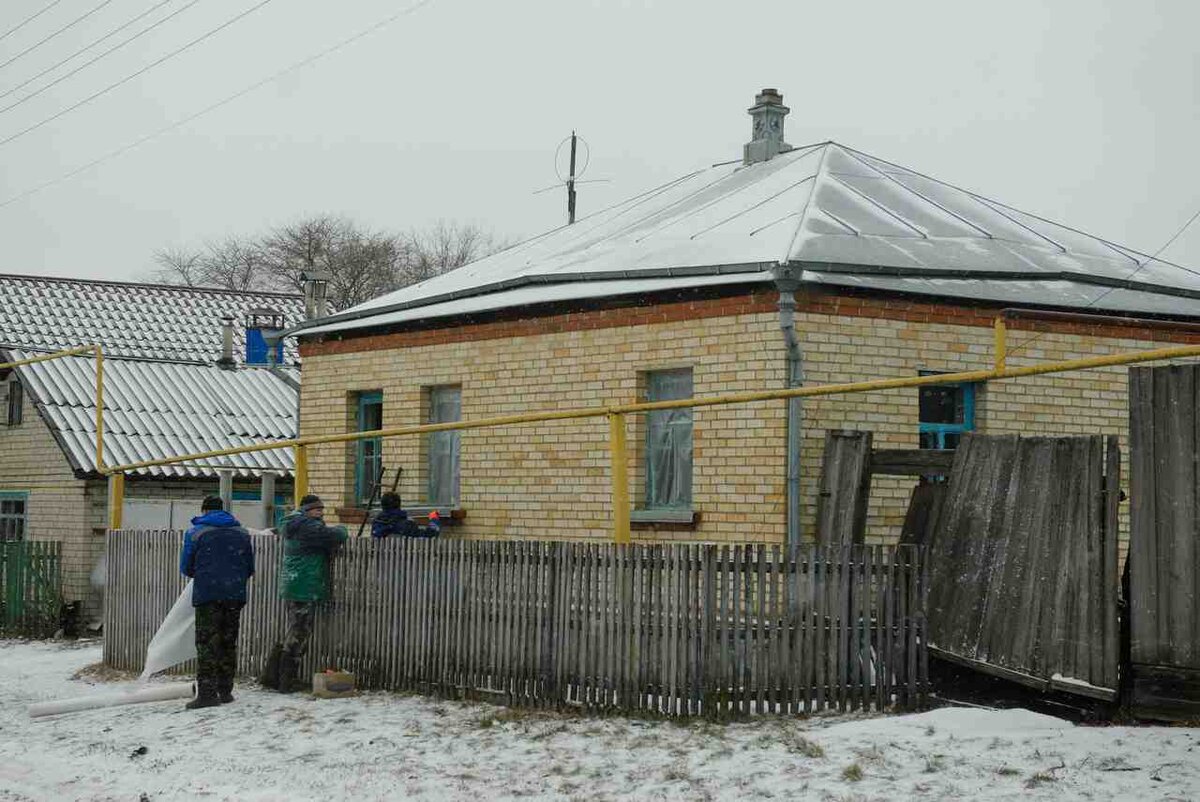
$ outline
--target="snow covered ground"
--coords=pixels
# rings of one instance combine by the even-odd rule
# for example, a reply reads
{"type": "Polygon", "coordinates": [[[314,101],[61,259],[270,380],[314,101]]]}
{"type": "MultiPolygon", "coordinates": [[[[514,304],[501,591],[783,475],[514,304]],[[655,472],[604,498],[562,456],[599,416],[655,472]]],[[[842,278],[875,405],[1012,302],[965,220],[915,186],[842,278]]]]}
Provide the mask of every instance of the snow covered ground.
{"type": "Polygon", "coordinates": [[[28,643],[0,642],[0,800],[232,800],[521,799],[720,799],[907,800],[1091,799],[1200,800],[1200,730],[1183,728],[1080,727],[1031,712],[946,708],[915,715],[884,717],[821,716],[805,720],[764,720],[723,726],[517,713],[495,706],[446,702],[380,693],[340,701],[276,695],[250,686],[237,688],[235,704],[197,712],[184,711],[181,702],[164,702],[29,720],[28,703],[113,691],[133,684],[71,677],[100,658],[100,645],[28,643]]]}

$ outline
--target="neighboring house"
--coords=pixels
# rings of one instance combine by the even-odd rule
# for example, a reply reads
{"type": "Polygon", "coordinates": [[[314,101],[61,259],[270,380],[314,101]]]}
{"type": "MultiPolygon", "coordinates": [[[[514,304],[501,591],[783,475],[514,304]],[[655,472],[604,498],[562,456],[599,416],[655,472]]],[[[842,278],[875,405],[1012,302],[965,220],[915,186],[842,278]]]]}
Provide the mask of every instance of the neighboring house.
{"type": "MultiPolygon", "coordinates": [[[[299,382],[295,348],[276,349],[276,366],[269,365],[267,334],[304,319],[304,303],[298,296],[99,281],[0,275],[0,364],[60,350],[99,343],[104,351],[104,464],[110,465],[295,437],[299,382]],[[233,319],[231,359],[223,365],[223,319],[233,319]]],[[[0,372],[0,539],[62,540],[65,600],[86,602],[90,615],[97,610],[88,578],[103,553],[108,489],[95,461],[95,363],[91,356],[56,359],[0,372]]],[[[250,526],[270,525],[273,506],[291,490],[292,450],[285,449],[130,473],[126,482],[125,525],[131,528],[183,528],[197,511],[202,496],[218,492],[219,469],[232,470],[234,507],[250,526]],[[275,490],[262,499],[263,476],[275,490]]]]}
{"type": "MultiPolygon", "coordinates": [[[[783,98],[765,89],[751,110],[754,134],[741,159],[703,169],[457,270],[299,328],[305,370],[300,432],[305,436],[535,411],[713,395],[741,391],[991,368],[994,317],[1009,309],[1009,366],[1153,347],[1157,343],[1200,342],[1200,311],[1200,274],[1009,207],[835,142],[791,148],[783,142],[783,98]]],[[[812,538],[824,431],[838,428],[873,429],[877,448],[955,447],[963,431],[1033,434],[1127,433],[1126,369],[1115,368],[1034,378],[636,415],[629,428],[634,537],[783,542],[812,538]]],[[[403,496],[412,503],[460,508],[466,536],[609,538],[611,518],[606,422],[590,419],[392,439],[382,443],[382,463],[404,467],[403,496]]],[[[314,491],[337,501],[343,518],[353,520],[381,444],[314,446],[310,479],[314,491]]],[[[875,478],[867,534],[875,542],[897,536],[914,479],[875,478]]]]}

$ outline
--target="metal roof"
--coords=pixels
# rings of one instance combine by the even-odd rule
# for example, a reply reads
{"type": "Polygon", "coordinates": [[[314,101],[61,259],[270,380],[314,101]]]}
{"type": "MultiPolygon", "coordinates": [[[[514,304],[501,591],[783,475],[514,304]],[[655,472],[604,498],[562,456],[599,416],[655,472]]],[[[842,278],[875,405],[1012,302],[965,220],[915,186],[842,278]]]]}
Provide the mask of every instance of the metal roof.
{"type": "MultiPolygon", "coordinates": [[[[298,394],[291,384],[262,367],[230,370],[204,365],[114,359],[105,361],[105,463],[112,465],[295,438],[298,394]]],[[[95,364],[90,357],[72,357],[21,366],[15,369],[43,418],[76,471],[95,472],[95,364]]],[[[292,471],[292,450],[288,448],[206,460],[203,466],[164,466],[138,470],[138,474],[160,476],[216,476],[216,466],[235,468],[241,476],[265,471],[292,471]]],[[[7,355],[15,361],[35,354],[13,349],[7,355]]],[[[298,380],[298,371],[287,371],[293,380],[298,380]]]]}
{"type": "Polygon", "coordinates": [[[833,142],[802,147],[750,166],[735,161],[694,172],[595,214],[448,273],[402,289],[295,330],[301,334],[318,334],[454,313],[451,304],[485,295],[493,299],[475,306],[501,308],[595,295],[588,282],[609,282],[609,295],[639,293],[647,279],[668,279],[664,287],[693,287],[701,276],[745,274],[744,281],[768,281],[772,267],[791,264],[803,268],[806,281],[1044,306],[1086,307],[1108,287],[1119,286],[1097,308],[1200,317],[1200,273],[1060,225],[833,142]]]}
{"type": "MultiPolygon", "coordinates": [[[[244,320],[251,309],[270,309],[283,315],[287,326],[298,324],[304,317],[303,298],[294,295],[145,284],[0,274],[0,345],[45,351],[99,343],[107,356],[208,363],[220,358],[222,316],[235,318],[235,354],[245,355],[244,320]]],[[[293,341],[285,344],[285,364],[295,364],[299,357],[293,341]]]]}

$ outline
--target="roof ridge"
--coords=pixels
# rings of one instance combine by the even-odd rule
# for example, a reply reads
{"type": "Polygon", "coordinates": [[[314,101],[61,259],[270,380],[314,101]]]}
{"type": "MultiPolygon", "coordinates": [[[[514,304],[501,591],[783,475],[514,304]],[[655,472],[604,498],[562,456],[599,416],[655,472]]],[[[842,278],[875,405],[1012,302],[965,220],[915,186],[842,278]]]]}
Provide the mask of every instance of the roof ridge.
{"type": "Polygon", "coordinates": [[[11,273],[0,273],[0,280],[8,279],[96,285],[105,285],[127,287],[135,287],[192,293],[203,293],[242,296],[268,296],[300,300],[304,297],[301,294],[264,290],[237,290],[215,287],[199,287],[195,286],[103,279],[92,279],[57,276],[45,276],[11,273]]]}

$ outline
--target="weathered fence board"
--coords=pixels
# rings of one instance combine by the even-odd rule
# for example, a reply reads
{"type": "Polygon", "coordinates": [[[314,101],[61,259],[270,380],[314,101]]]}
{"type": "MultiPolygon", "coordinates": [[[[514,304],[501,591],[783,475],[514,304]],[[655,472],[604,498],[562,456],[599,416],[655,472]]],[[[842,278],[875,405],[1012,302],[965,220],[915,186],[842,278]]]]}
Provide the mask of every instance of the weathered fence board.
{"type": "Polygon", "coordinates": [[[868,431],[846,430],[830,430],[825,432],[825,440],[817,508],[816,538],[822,543],[835,546],[861,544],[864,539],[871,480],[872,433],[868,431]]]}
{"type": "Polygon", "coordinates": [[[933,653],[1021,683],[1112,700],[1117,694],[1119,650],[1117,626],[1117,505],[1119,501],[1119,452],[1115,437],[1032,438],[969,435],[962,440],[952,470],[949,487],[933,524],[927,562],[930,578],[930,645],[933,653]]]}
{"type": "Polygon", "coordinates": [[[1194,365],[1130,368],[1131,526],[1129,549],[1132,683],[1133,711],[1142,715],[1173,719],[1200,718],[1200,512],[1197,508],[1200,479],[1197,456],[1200,451],[1199,408],[1200,366],[1194,365]]]}
{"type": "MultiPolygon", "coordinates": [[[[826,708],[855,709],[921,706],[928,691],[924,656],[926,583],[916,547],[843,546],[838,548],[692,545],[632,545],[442,540],[351,540],[332,562],[334,597],[317,617],[305,671],[334,666],[358,673],[362,687],[418,691],[453,697],[487,697],[522,706],[572,705],[599,710],[649,711],[674,716],[809,712],[826,708]]],[[[185,583],[176,571],[180,533],[120,531],[108,535],[109,595],[105,619],[105,663],[118,669],[139,670],[149,641],[185,583]]],[[[272,645],[282,638],[286,616],[277,592],[281,542],[273,536],[255,536],[257,570],[243,617],[238,673],[256,675],[272,645]]]]}
{"type": "Polygon", "coordinates": [[[12,540],[0,542],[0,635],[26,637],[49,637],[59,628],[62,603],[61,580],[61,543],[56,541],[37,541],[12,540]]]}

